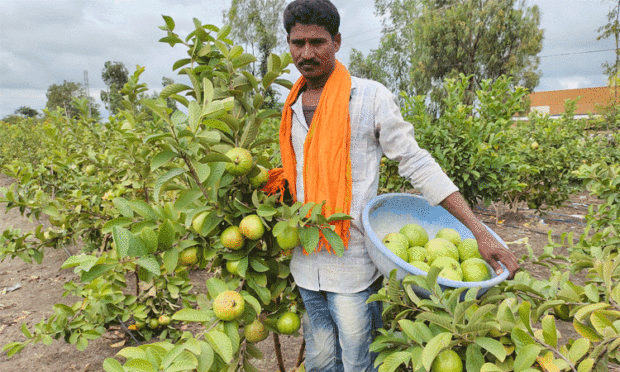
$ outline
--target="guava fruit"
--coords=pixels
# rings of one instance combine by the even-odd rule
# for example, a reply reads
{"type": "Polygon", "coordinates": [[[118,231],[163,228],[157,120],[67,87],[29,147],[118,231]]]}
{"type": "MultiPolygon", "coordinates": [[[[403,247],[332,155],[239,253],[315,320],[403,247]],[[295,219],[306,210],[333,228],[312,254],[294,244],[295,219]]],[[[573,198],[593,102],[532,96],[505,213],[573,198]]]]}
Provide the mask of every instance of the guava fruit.
{"type": "Polygon", "coordinates": [[[435,238],[441,238],[445,239],[449,241],[456,246],[462,241],[460,234],[455,230],[451,228],[443,228],[439,230],[435,236],[435,238]]]}
{"type": "Polygon", "coordinates": [[[461,267],[463,274],[463,280],[469,282],[477,282],[489,280],[492,276],[486,263],[483,259],[474,257],[466,260],[461,263],[461,267]]]}
{"type": "Polygon", "coordinates": [[[407,237],[410,247],[417,246],[424,246],[428,242],[429,238],[427,231],[419,224],[407,224],[400,229],[399,233],[407,237]]]}
{"type": "Polygon", "coordinates": [[[213,310],[217,318],[224,321],[230,321],[236,319],[243,313],[245,306],[245,301],[239,292],[228,290],[227,291],[221,292],[215,299],[213,303],[213,310]]]}

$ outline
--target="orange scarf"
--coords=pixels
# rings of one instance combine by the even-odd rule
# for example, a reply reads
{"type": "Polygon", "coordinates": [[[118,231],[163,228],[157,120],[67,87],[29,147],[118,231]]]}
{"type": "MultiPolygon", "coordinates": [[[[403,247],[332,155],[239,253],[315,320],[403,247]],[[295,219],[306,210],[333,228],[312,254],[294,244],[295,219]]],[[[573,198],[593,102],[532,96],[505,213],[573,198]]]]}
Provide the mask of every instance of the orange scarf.
{"type": "MultiPolygon", "coordinates": [[[[323,215],[328,217],[335,213],[349,214],[352,200],[352,184],[350,151],[351,135],[349,104],[351,85],[351,78],[349,72],[338,60],[336,66],[322,91],[320,100],[304,144],[304,163],[303,172],[305,203],[313,202],[317,203],[326,202],[323,208],[323,215]]],[[[296,159],[291,137],[292,119],[292,105],[297,99],[301,89],[305,86],[306,80],[302,75],[292,88],[284,105],[280,131],[280,146],[283,168],[271,169],[269,183],[262,189],[268,193],[273,194],[279,191],[283,194],[286,179],[292,197],[296,202],[296,159]]],[[[350,220],[331,222],[335,227],[335,231],[343,240],[346,249],[348,245],[350,220]]],[[[331,246],[321,232],[317,251],[324,247],[331,253],[331,246]]]]}

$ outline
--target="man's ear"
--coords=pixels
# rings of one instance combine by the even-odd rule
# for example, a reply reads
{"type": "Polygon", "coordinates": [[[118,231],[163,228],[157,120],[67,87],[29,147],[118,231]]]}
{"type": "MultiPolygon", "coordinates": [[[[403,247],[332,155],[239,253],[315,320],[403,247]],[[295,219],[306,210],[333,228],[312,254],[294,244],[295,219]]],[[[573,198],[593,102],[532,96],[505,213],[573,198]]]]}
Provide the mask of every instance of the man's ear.
{"type": "Polygon", "coordinates": [[[342,40],[341,33],[337,33],[334,37],[334,41],[336,48],[336,52],[338,52],[340,48],[342,40]]]}

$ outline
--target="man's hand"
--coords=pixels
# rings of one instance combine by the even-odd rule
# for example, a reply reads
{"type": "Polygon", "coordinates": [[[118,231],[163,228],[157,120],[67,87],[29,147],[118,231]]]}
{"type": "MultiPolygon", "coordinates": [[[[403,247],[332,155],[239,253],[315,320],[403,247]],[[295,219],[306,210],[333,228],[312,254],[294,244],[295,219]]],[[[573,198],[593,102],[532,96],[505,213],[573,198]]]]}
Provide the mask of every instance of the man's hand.
{"type": "Polygon", "coordinates": [[[481,231],[475,235],[481,256],[488,262],[498,275],[502,273],[503,269],[500,264],[500,262],[504,264],[510,273],[508,279],[513,279],[519,267],[517,259],[513,252],[506,248],[489,232],[485,229],[487,231],[481,231]]]}
{"type": "Polygon", "coordinates": [[[462,196],[459,192],[454,192],[439,204],[455,217],[469,229],[473,233],[476,238],[481,256],[488,262],[498,275],[503,271],[499,262],[503,263],[510,272],[508,279],[513,279],[519,267],[516,256],[508,249],[503,246],[487,229],[475,216],[462,196]]]}

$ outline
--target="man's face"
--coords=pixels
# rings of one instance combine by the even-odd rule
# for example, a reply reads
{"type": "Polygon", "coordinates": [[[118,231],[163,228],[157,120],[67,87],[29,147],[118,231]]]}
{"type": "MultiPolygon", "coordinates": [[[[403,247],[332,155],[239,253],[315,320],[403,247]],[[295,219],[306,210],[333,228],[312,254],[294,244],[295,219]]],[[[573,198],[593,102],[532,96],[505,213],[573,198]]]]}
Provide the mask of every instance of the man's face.
{"type": "Polygon", "coordinates": [[[332,38],[329,32],[322,26],[296,23],[291,29],[290,33],[287,39],[294,63],[302,75],[308,80],[327,79],[335,67],[336,59],[335,54],[339,50],[341,42],[341,36],[339,33],[332,38]]]}

